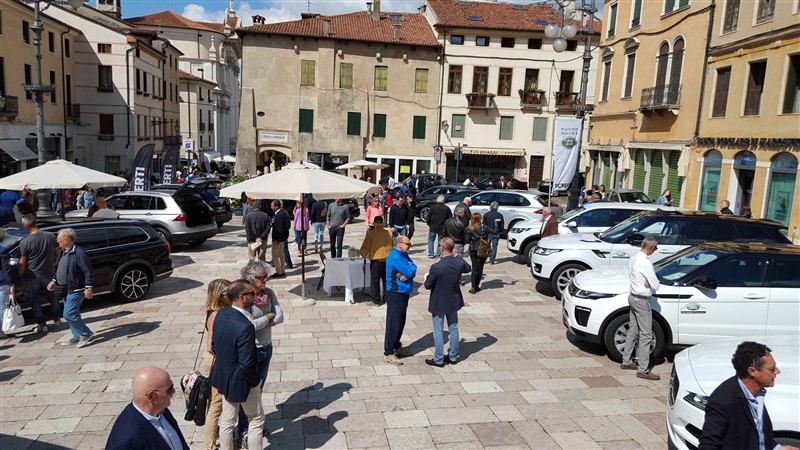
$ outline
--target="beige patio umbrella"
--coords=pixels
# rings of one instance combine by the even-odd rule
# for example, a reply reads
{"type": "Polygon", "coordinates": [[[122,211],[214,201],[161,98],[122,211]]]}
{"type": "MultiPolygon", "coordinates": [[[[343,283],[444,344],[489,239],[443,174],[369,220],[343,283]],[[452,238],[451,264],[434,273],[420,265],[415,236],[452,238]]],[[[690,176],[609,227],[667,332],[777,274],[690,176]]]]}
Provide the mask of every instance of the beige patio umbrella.
{"type": "Polygon", "coordinates": [[[362,159],[344,164],[336,167],[336,169],[341,170],[357,169],[360,170],[374,170],[388,168],[389,164],[379,163],[362,159]]]}
{"type": "Polygon", "coordinates": [[[0,189],[15,190],[21,190],[26,186],[33,190],[46,189],[79,189],[88,184],[96,187],[123,186],[128,183],[126,179],[101,172],[63,160],[58,159],[49,161],[44,164],[0,179],[0,189]]]}

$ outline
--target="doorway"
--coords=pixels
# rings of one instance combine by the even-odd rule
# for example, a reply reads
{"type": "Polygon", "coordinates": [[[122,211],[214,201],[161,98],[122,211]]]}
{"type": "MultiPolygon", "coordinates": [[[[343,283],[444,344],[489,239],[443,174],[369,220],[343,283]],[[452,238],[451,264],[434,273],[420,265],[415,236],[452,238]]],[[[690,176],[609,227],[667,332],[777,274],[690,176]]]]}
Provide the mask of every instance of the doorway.
{"type": "Polygon", "coordinates": [[[528,185],[530,189],[535,189],[539,182],[543,180],[544,156],[530,156],[529,176],[528,185]]]}
{"type": "Polygon", "coordinates": [[[743,206],[750,206],[752,197],[752,188],[755,175],[755,171],[747,169],[737,169],[736,172],[738,183],[737,197],[736,210],[738,211],[743,206]]]}

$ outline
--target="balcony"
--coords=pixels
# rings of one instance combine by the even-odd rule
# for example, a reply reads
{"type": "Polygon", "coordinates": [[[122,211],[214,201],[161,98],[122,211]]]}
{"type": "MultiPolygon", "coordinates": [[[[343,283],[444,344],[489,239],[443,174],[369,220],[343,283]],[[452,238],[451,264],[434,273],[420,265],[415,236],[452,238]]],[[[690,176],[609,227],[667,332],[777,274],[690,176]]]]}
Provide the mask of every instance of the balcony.
{"type": "Polygon", "coordinates": [[[520,107],[524,109],[527,108],[533,108],[540,109],[547,104],[547,99],[545,91],[541,90],[527,90],[519,89],[520,101],[520,107]]]}
{"type": "Polygon", "coordinates": [[[0,117],[6,120],[13,121],[17,116],[19,112],[18,101],[18,97],[14,96],[6,96],[4,97],[0,96],[0,117]]]}
{"type": "Polygon", "coordinates": [[[81,114],[81,104],[68,104],[66,113],[68,120],[79,121],[81,114]]]}
{"type": "Polygon", "coordinates": [[[468,109],[488,109],[492,107],[493,99],[496,94],[490,93],[467,93],[466,96],[468,104],[468,109]]]}
{"type": "Polygon", "coordinates": [[[200,124],[199,122],[199,130],[200,132],[204,132],[206,129],[206,124],[201,122],[200,124]]]}
{"type": "Polygon", "coordinates": [[[680,105],[681,89],[682,85],[678,84],[669,84],[643,89],[642,92],[641,101],[639,110],[644,112],[655,111],[674,110],[679,109],[680,105]]]}
{"type": "Polygon", "coordinates": [[[554,93],[555,99],[555,103],[556,109],[572,109],[573,107],[581,105],[580,94],[576,92],[559,91],[554,93]]]}

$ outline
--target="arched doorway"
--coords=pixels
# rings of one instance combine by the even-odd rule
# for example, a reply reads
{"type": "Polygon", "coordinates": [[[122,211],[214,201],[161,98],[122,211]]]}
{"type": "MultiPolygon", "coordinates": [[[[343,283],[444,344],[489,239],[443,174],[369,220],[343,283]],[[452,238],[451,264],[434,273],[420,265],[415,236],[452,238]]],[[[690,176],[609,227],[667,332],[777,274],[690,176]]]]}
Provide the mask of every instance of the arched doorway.
{"type": "Polygon", "coordinates": [[[798,161],[796,157],[789,153],[780,153],[772,159],[770,170],[771,173],[768,191],[766,214],[766,218],[781,222],[788,226],[790,219],[798,169],[798,161]]]}
{"type": "Polygon", "coordinates": [[[711,150],[706,153],[703,163],[703,173],[701,187],[701,193],[698,208],[702,211],[716,211],[719,200],[719,188],[722,160],[722,156],[720,152],[716,150],[711,150]]]}
{"type": "Polygon", "coordinates": [[[737,183],[736,201],[734,205],[734,212],[738,212],[741,206],[751,206],[753,182],[755,177],[756,160],[757,161],[755,154],[749,151],[742,151],[737,153],[734,159],[734,173],[737,183]]]}

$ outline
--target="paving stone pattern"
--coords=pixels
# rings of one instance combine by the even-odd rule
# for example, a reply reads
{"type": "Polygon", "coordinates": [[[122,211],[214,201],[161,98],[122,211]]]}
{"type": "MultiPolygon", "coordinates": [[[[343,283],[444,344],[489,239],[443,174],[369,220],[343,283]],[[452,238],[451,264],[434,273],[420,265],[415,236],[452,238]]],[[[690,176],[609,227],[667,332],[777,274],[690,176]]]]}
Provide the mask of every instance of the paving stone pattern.
{"type": "MultiPolygon", "coordinates": [[[[300,300],[300,270],[296,247],[292,245],[293,268],[286,278],[268,282],[280,298],[287,319],[273,330],[275,351],[262,399],[265,406],[269,448],[395,449],[474,448],[588,449],[599,448],[665,448],[665,397],[670,364],[665,363],[653,369],[663,377],[657,382],[641,380],[608,359],[597,347],[571,342],[561,322],[560,303],[551,296],[538,292],[526,266],[515,261],[502,240],[497,265],[486,265],[482,291],[472,296],[462,287],[467,305],[460,313],[461,358],[457,366],[428,367],[423,359],[432,357],[432,323],[427,309],[428,293],[421,285],[412,297],[402,343],[415,353],[397,368],[383,362],[382,347],[386,307],[375,307],[359,292],[353,305],[344,304],[343,290],[330,297],[316,288],[322,268],[318,255],[306,257],[306,295],[317,303],[310,307],[300,300]]],[[[68,338],[66,327],[41,337],[27,330],[0,343],[0,447],[4,450],[43,448],[102,449],[116,416],[130,400],[130,378],[140,366],[157,365],[169,370],[177,387],[180,377],[192,368],[202,335],[206,284],[216,278],[236,279],[248,256],[239,217],[223,227],[220,234],[199,247],[178,246],[172,250],[175,270],[171,278],[154,285],[145,300],[125,304],[107,295],[84,303],[84,318],[97,337],[92,345],[82,349],[59,345],[68,338]]],[[[193,450],[203,448],[203,430],[182,419],[185,409],[183,394],[177,393],[170,407],[193,450]]],[[[411,254],[418,266],[417,285],[434,261],[426,257],[427,227],[418,221],[411,254]]],[[[363,220],[358,220],[345,231],[345,247],[359,247],[365,231],[363,220]]]]}

